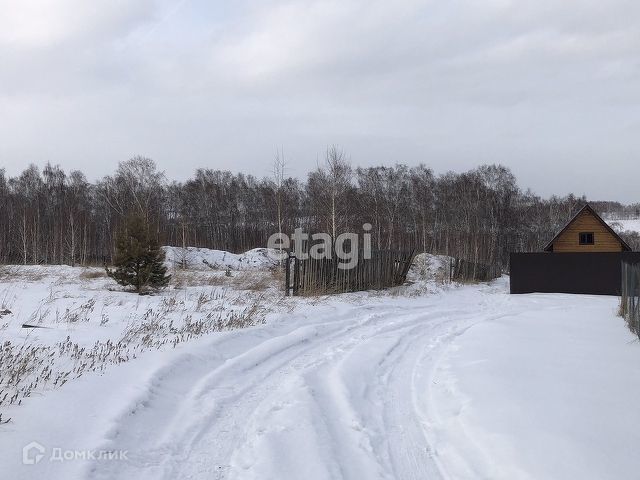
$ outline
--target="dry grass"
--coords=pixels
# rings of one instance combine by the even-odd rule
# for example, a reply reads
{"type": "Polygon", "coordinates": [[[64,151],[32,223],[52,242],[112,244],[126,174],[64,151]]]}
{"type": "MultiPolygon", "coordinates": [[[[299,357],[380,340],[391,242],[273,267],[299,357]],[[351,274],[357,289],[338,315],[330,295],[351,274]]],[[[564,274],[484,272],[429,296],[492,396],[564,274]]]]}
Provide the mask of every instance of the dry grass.
{"type": "MultiPolygon", "coordinates": [[[[277,282],[273,275],[268,272],[237,272],[233,277],[227,277],[230,281],[230,285],[236,289],[240,290],[256,292],[263,292],[274,286],[277,282]]],[[[282,289],[284,289],[284,282],[282,282],[282,289]]]]}
{"type": "MultiPolygon", "coordinates": [[[[8,340],[0,345],[0,407],[20,405],[23,399],[43,390],[59,388],[67,382],[90,372],[102,372],[111,365],[127,362],[149,349],[171,348],[195,338],[214,332],[249,327],[263,322],[267,312],[272,308],[292,309],[296,304],[280,294],[284,283],[283,272],[253,271],[232,272],[228,277],[224,271],[217,272],[178,270],[173,272],[172,284],[175,289],[165,291],[157,301],[149,302],[150,307],[138,311],[136,306],[126,320],[128,324],[117,339],[100,340],[88,345],[80,343],[70,336],[58,343],[43,345],[30,339],[28,331],[26,340],[8,340]]],[[[97,268],[79,269],[77,275],[60,282],[53,281],[48,296],[41,301],[37,308],[24,318],[25,322],[34,325],[44,325],[89,323],[96,326],[111,325],[109,307],[120,305],[124,308],[132,305],[129,297],[120,294],[101,296],[78,296],[59,289],[60,283],[75,283],[82,279],[82,291],[86,292],[91,281],[106,278],[105,272],[97,268]],[[74,300],[58,309],[56,302],[69,295],[74,300]]],[[[0,267],[0,278],[18,281],[38,281],[48,275],[46,269],[13,267],[0,267]]],[[[0,291],[0,303],[8,303],[12,294],[8,286],[4,293],[0,291]]],[[[8,324],[0,322],[0,331],[7,328],[8,324]]],[[[0,417],[1,422],[8,421],[6,417],[0,417]]]]}
{"type": "Polygon", "coordinates": [[[45,276],[45,271],[41,268],[35,268],[31,266],[29,268],[13,265],[9,265],[0,267],[0,280],[5,281],[18,280],[29,282],[36,282],[41,281],[45,276]]]}
{"type": "Polygon", "coordinates": [[[79,275],[80,280],[92,280],[102,278],[107,278],[106,272],[102,269],[95,269],[85,268],[79,275]]]}
{"type": "MultiPolygon", "coordinates": [[[[23,399],[31,396],[34,392],[61,387],[68,381],[90,372],[102,372],[110,365],[123,363],[135,358],[144,351],[170,346],[174,348],[180,344],[209,333],[249,327],[264,321],[267,310],[261,296],[250,299],[241,294],[243,309],[236,309],[223,306],[225,301],[233,304],[235,299],[225,299],[226,291],[213,291],[208,294],[201,293],[196,299],[196,311],[188,311],[194,306],[174,296],[166,297],[158,306],[148,309],[129,324],[118,340],[97,341],[90,347],[80,345],[67,336],[66,340],[50,345],[39,345],[28,342],[14,343],[6,340],[0,347],[0,407],[21,404],[23,399]]],[[[94,310],[95,300],[91,299],[76,309],[66,311],[59,321],[73,322],[87,321],[89,313],[94,310]]],[[[36,312],[32,317],[35,324],[46,312],[36,312]]],[[[101,323],[109,322],[104,317],[101,323]]]]}
{"type": "Polygon", "coordinates": [[[229,283],[229,279],[225,277],[223,272],[206,272],[183,270],[175,270],[172,274],[171,285],[178,290],[186,287],[207,286],[223,286],[229,283]]]}
{"type": "Polygon", "coordinates": [[[10,266],[0,266],[0,279],[3,280],[7,280],[11,279],[16,278],[18,273],[17,268],[18,267],[10,266]]]}
{"type": "Polygon", "coordinates": [[[177,289],[182,289],[186,287],[209,286],[229,287],[236,290],[258,292],[263,292],[272,289],[283,290],[284,286],[284,273],[277,271],[233,271],[229,275],[222,271],[210,272],[204,272],[184,271],[178,270],[173,273],[172,282],[173,287],[177,289]]]}
{"type": "Polygon", "coordinates": [[[631,332],[635,335],[640,336],[640,321],[636,320],[637,316],[637,312],[635,312],[629,308],[629,305],[625,305],[625,301],[624,297],[621,297],[618,308],[618,315],[624,319],[627,326],[631,332]]]}

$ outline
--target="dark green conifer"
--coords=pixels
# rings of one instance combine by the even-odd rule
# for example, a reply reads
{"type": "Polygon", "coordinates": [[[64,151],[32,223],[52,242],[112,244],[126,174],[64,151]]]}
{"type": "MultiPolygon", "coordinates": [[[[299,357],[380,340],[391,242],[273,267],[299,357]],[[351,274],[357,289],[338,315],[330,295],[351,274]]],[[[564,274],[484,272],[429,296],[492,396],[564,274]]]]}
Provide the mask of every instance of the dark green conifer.
{"type": "Polygon", "coordinates": [[[114,270],[105,267],[108,276],[112,278],[119,284],[123,286],[133,286],[140,295],[148,289],[158,289],[164,287],[169,283],[170,275],[166,275],[167,269],[164,264],[165,254],[156,241],[150,234],[150,227],[147,221],[141,215],[132,215],[127,218],[125,226],[118,234],[116,240],[116,249],[114,261],[114,270]]]}

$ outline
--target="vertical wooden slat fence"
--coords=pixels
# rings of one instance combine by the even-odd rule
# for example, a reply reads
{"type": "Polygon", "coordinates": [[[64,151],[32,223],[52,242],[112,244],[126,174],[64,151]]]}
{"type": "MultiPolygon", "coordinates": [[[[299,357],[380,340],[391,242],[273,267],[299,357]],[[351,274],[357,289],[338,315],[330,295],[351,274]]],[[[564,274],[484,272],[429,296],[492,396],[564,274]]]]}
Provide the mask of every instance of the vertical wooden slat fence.
{"type": "Polygon", "coordinates": [[[620,313],[625,319],[631,331],[640,337],[640,263],[636,263],[622,262],[622,281],[620,313]]]}
{"type": "Polygon", "coordinates": [[[463,282],[478,281],[483,282],[490,281],[501,276],[502,272],[501,268],[496,265],[483,264],[455,258],[451,260],[451,269],[450,280],[463,282]]]}
{"type": "Polygon", "coordinates": [[[306,295],[341,293],[369,290],[375,290],[400,285],[404,283],[414,257],[414,251],[377,250],[372,252],[370,259],[364,258],[363,253],[359,253],[358,262],[353,268],[342,269],[338,266],[345,261],[336,258],[318,259],[299,259],[292,255],[288,257],[286,264],[286,275],[285,294],[306,295]]]}

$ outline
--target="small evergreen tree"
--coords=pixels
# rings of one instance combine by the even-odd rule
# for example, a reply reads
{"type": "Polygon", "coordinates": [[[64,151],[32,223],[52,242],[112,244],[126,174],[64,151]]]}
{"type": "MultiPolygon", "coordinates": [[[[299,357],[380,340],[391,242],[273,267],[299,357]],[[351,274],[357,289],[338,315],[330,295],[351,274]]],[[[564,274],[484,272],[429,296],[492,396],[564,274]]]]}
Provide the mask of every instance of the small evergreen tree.
{"type": "Polygon", "coordinates": [[[142,294],[147,287],[158,289],[166,286],[171,277],[166,274],[167,270],[164,264],[165,253],[149,233],[149,223],[141,215],[133,215],[128,217],[125,228],[120,231],[116,239],[116,252],[114,260],[115,271],[105,267],[108,276],[112,278],[119,284],[123,286],[133,286],[138,294],[142,294]]]}

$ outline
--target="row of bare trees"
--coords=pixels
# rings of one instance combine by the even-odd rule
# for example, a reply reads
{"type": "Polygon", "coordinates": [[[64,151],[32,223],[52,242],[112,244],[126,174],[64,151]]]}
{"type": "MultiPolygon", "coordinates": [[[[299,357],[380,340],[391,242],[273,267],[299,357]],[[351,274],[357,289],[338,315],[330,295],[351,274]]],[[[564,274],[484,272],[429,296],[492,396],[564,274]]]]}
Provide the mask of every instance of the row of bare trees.
{"type": "Polygon", "coordinates": [[[363,223],[371,223],[374,248],[416,248],[421,251],[447,254],[475,262],[507,267],[509,251],[536,251],[585,201],[573,196],[545,199],[520,190],[512,173],[502,166],[487,165],[468,172],[436,175],[426,166],[409,167],[405,165],[353,168],[342,150],[332,147],[327,150],[325,162],[303,181],[287,176],[284,155],[279,152],[273,165],[273,176],[265,178],[201,168],[186,182],[169,182],[150,159],[137,157],[121,163],[114,174],[92,184],[80,171],[65,172],[56,166],[47,165],[43,170],[30,166],[18,176],[9,178],[0,169],[0,263],[98,265],[112,258],[116,231],[130,212],[142,215],[151,223],[158,241],[168,245],[205,247],[237,252],[264,246],[270,234],[279,232],[290,233],[298,226],[311,233],[323,231],[335,237],[343,231],[361,232],[363,223]]]}

